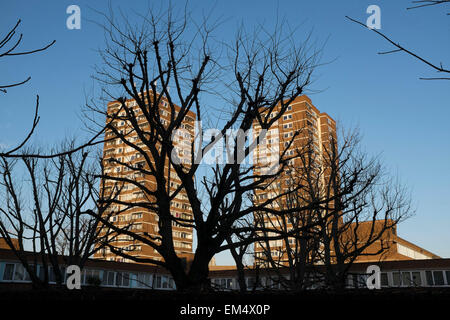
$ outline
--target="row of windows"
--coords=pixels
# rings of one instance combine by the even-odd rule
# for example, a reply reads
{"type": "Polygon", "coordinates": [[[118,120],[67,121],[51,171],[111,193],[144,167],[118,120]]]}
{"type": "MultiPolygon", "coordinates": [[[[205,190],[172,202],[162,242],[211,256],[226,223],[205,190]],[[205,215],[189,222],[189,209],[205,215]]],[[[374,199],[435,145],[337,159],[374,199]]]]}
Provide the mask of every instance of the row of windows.
{"type": "Polygon", "coordinates": [[[191,248],[191,244],[189,243],[182,242],[178,241],[174,241],[174,246],[178,248],[192,249],[191,248]]]}
{"type": "MultiPolygon", "coordinates": [[[[281,280],[276,277],[246,277],[245,281],[248,290],[267,288],[274,289],[282,289],[281,280]]],[[[211,280],[212,286],[217,289],[230,290],[239,289],[239,284],[236,278],[215,278],[211,280]]]]}
{"type": "Polygon", "coordinates": [[[191,239],[192,237],[192,235],[185,232],[175,231],[173,231],[173,236],[176,237],[184,239],[191,239]]]}
{"type": "MultiPolygon", "coordinates": [[[[450,286],[450,270],[436,270],[432,271],[423,271],[425,272],[415,271],[381,272],[381,287],[392,287],[405,286],[409,287],[418,286],[450,286]]],[[[246,280],[247,287],[250,289],[255,288],[266,288],[281,289],[281,281],[278,280],[272,277],[262,277],[256,281],[257,279],[253,277],[247,277],[246,280]]],[[[216,278],[211,281],[214,286],[219,289],[238,289],[239,287],[238,283],[235,278],[216,278]]],[[[352,287],[358,287],[365,288],[368,275],[364,274],[354,274],[349,276],[349,281],[348,285],[352,287]]]]}
{"type": "MultiPolygon", "coordinates": [[[[98,269],[83,269],[81,276],[81,285],[91,285],[97,283],[102,286],[130,287],[139,288],[170,289],[175,289],[175,283],[171,277],[163,275],[155,275],[147,273],[138,273],[115,271],[110,271],[98,269]]],[[[16,263],[0,263],[0,282],[31,282],[31,277],[25,269],[22,264],[16,263]]],[[[51,266],[48,270],[49,283],[56,283],[55,275],[51,266]]],[[[44,268],[40,265],[38,265],[38,272],[39,278],[43,280],[45,276],[44,268]]],[[[63,276],[63,283],[67,280],[66,270],[63,266],[60,271],[63,276]]]]}
{"type": "MultiPolygon", "coordinates": [[[[410,287],[433,286],[450,286],[450,270],[430,270],[425,272],[417,271],[406,271],[384,272],[381,273],[381,287],[398,287],[403,286],[410,287]]],[[[365,287],[368,275],[364,274],[356,274],[349,277],[349,286],[360,287],[365,287]]]]}
{"type": "MultiPolygon", "coordinates": [[[[163,275],[154,275],[146,273],[135,273],[115,271],[109,271],[97,269],[83,269],[81,277],[81,285],[89,285],[97,282],[102,286],[107,286],[163,289],[175,289],[175,283],[171,277],[163,275]]],[[[15,263],[4,263],[4,270],[1,280],[7,282],[31,282],[31,278],[21,264],[15,263]]],[[[279,288],[279,282],[269,277],[260,279],[257,284],[255,277],[246,277],[246,285],[251,289],[255,287],[268,286],[275,288],[279,288]]],[[[238,282],[233,278],[216,278],[211,281],[216,288],[225,289],[239,289],[238,282]]],[[[52,267],[49,267],[49,283],[56,283],[55,276],[52,267]]],[[[39,271],[39,276],[44,279],[44,271],[42,267],[38,265],[39,271]]],[[[65,283],[67,277],[65,272],[65,268],[61,268],[61,272],[63,276],[63,283],[65,283]]]]}
{"type": "MultiPolygon", "coordinates": [[[[83,269],[81,277],[81,284],[84,285],[98,284],[102,286],[110,286],[140,288],[169,289],[175,289],[175,284],[173,280],[170,276],[145,273],[139,273],[93,269],[83,269]]],[[[429,270],[425,271],[405,271],[381,272],[381,283],[382,287],[403,286],[450,286],[450,270],[429,270]]],[[[31,278],[23,266],[19,263],[7,263],[0,263],[0,281],[7,282],[31,282],[31,278]]],[[[256,288],[268,287],[276,289],[280,289],[280,281],[271,277],[262,277],[258,279],[251,277],[247,277],[246,282],[249,289],[256,288]]],[[[236,278],[213,278],[211,281],[216,288],[223,289],[238,289],[239,286],[236,278]]],[[[349,276],[349,281],[348,285],[354,287],[365,287],[368,275],[364,274],[354,274],[349,276]]],[[[51,266],[48,269],[49,283],[56,283],[55,275],[51,266]]],[[[45,273],[42,265],[37,265],[39,278],[44,279],[45,273]]],[[[60,271],[63,276],[63,284],[67,276],[63,266],[60,271]]]]}
{"type": "Polygon", "coordinates": [[[113,216],[109,218],[110,221],[115,222],[123,222],[135,220],[141,219],[143,217],[143,213],[139,212],[140,213],[134,213],[130,214],[113,216]]]}

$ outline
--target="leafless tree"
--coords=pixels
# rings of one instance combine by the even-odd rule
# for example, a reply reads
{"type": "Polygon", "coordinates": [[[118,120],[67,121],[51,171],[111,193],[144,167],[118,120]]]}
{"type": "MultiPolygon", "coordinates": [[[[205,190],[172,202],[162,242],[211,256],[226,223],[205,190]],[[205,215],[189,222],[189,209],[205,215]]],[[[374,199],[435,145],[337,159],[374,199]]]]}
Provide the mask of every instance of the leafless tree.
{"type": "Polygon", "coordinates": [[[253,223],[253,219],[249,219],[249,217],[243,217],[243,218],[235,222],[234,226],[244,227],[248,228],[249,232],[245,233],[230,234],[226,239],[227,244],[230,246],[230,252],[236,265],[238,280],[239,288],[240,292],[247,292],[246,275],[246,271],[251,265],[247,260],[252,254],[251,250],[253,245],[253,243],[249,241],[246,241],[246,239],[251,239],[256,237],[256,229],[251,227],[255,225],[253,223]],[[241,244],[238,246],[232,245],[235,243],[241,244]]]}
{"type": "Polygon", "coordinates": [[[345,287],[348,273],[354,262],[365,257],[382,256],[389,248],[390,242],[395,232],[397,224],[412,215],[411,201],[406,188],[390,176],[377,157],[369,157],[361,148],[359,134],[355,131],[341,135],[339,143],[333,138],[331,143],[323,146],[324,155],[318,165],[321,182],[307,189],[309,200],[317,203],[317,198],[323,197],[330,200],[324,206],[320,206],[314,218],[318,224],[318,229],[320,244],[320,259],[325,269],[324,276],[326,286],[341,289],[345,287]]]}
{"type": "Polygon", "coordinates": [[[100,244],[106,242],[102,237],[110,237],[111,233],[105,230],[89,212],[97,211],[106,216],[107,205],[98,203],[98,181],[96,177],[99,173],[98,168],[93,161],[89,159],[89,153],[86,149],[82,152],[73,153],[55,158],[47,159],[39,159],[26,157],[10,159],[2,156],[0,170],[2,177],[0,184],[3,199],[0,205],[0,234],[27,271],[35,287],[48,287],[50,276],[58,285],[64,281],[64,269],[66,265],[76,264],[82,268],[89,257],[103,248],[100,244]],[[38,265],[42,266],[38,274],[38,265]]]}
{"type": "Polygon", "coordinates": [[[208,21],[195,22],[185,10],[179,17],[172,8],[165,12],[150,11],[147,15],[141,16],[142,24],[132,26],[130,17],[106,15],[107,48],[102,51],[105,66],[99,70],[98,77],[105,85],[105,92],[111,100],[119,104],[116,113],[107,113],[103,105],[89,107],[108,119],[107,131],[127,146],[138,152],[145,161],[143,167],[111,158],[115,163],[156,182],[154,188],[135,179],[105,174],[101,178],[106,180],[131,184],[147,196],[143,201],[123,202],[112,199],[112,203],[144,208],[158,214],[158,236],[122,230],[101,216],[96,217],[113,230],[131,237],[156,250],[164,260],[138,258],[120,251],[114,251],[127,259],[161,265],[170,271],[179,290],[202,290],[208,288],[208,263],[216,253],[238,247],[247,242],[254,242],[253,238],[227,243],[230,236],[248,232],[250,228],[234,225],[242,217],[251,216],[256,210],[276,212],[265,203],[255,206],[244,199],[256,189],[268,184],[284,169],[288,157],[282,153],[278,170],[266,175],[253,175],[253,165],[244,162],[252,148],[251,144],[242,145],[241,141],[248,141],[245,134],[256,122],[264,130],[269,129],[285,112],[290,102],[303,93],[310,83],[312,73],[318,62],[318,53],[309,42],[299,43],[294,32],[277,25],[272,33],[261,27],[251,34],[240,28],[232,43],[217,42],[212,35],[216,25],[210,26],[208,21]],[[209,141],[201,141],[197,150],[193,141],[189,149],[189,164],[181,163],[171,154],[175,149],[173,134],[182,127],[189,112],[193,111],[197,120],[205,121],[212,116],[207,100],[208,93],[221,98],[217,105],[218,134],[209,141]],[[172,223],[194,228],[197,244],[192,262],[187,270],[173,245],[172,223]],[[211,166],[208,174],[202,175],[199,169],[201,160],[220,143],[231,129],[240,130],[236,136],[230,138],[234,143],[227,154],[235,160],[211,166]],[[185,192],[193,215],[188,219],[172,216],[171,203],[180,192],[185,192]],[[177,188],[169,188],[175,177],[167,176],[166,165],[175,171],[181,182],[177,188]],[[170,119],[165,123],[162,119],[162,101],[167,102],[170,119]],[[113,124],[113,120],[126,122],[128,129],[121,132],[113,124]],[[133,133],[137,134],[138,142],[130,138],[133,133]],[[136,101],[136,106],[127,102],[127,98],[136,101]],[[271,113],[279,107],[279,114],[271,113]]]}
{"type": "MultiPolygon", "coordinates": [[[[270,224],[272,233],[283,235],[282,239],[275,242],[266,239],[257,243],[262,250],[257,250],[256,262],[274,271],[274,278],[287,290],[300,290],[324,285],[329,288],[340,289],[345,287],[349,271],[355,261],[359,261],[372,257],[383,257],[390,249],[397,224],[412,214],[410,202],[406,189],[391,178],[376,157],[370,158],[361,148],[359,134],[355,131],[340,135],[338,144],[335,136],[331,134],[329,143],[322,143],[322,154],[314,149],[312,142],[307,143],[297,150],[298,154],[297,161],[288,167],[279,178],[283,181],[288,178],[291,186],[302,186],[294,188],[279,201],[271,205],[284,208],[286,213],[282,215],[268,216],[264,213],[255,216],[255,222],[264,225],[270,224]],[[288,208],[297,209],[291,212],[288,208]]],[[[273,193],[282,193],[274,188],[273,193]]]]}
{"type": "MultiPolygon", "coordinates": [[[[261,250],[255,251],[255,262],[258,266],[267,268],[272,271],[267,277],[271,279],[270,284],[266,284],[270,288],[274,285],[279,286],[285,290],[296,291],[303,290],[311,287],[315,283],[312,283],[312,269],[313,265],[319,262],[319,238],[315,231],[314,215],[310,213],[311,209],[303,209],[284,215],[271,216],[271,219],[267,219],[264,214],[258,214],[254,221],[258,225],[264,225],[274,230],[263,232],[266,237],[263,241],[259,240],[256,243],[261,250]],[[282,237],[278,240],[270,240],[274,235],[282,237]]],[[[300,201],[300,197],[294,195],[296,192],[288,196],[289,200],[285,201],[279,201],[279,207],[284,208],[294,209],[293,201],[300,201]]]]}
{"type": "Polygon", "coordinates": [[[255,215],[255,224],[269,226],[269,232],[264,232],[265,236],[269,233],[281,236],[281,240],[271,241],[267,239],[257,242],[258,248],[255,258],[255,263],[273,270],[273,276],[269,286],[276,285],[288,290],[296,291],[310,288],[314,283],[312,267],[320,262],[319,247],[320,249],[319,226],[316,216],[321,212],[321,203],[324,204],[325,197],[310,198],[308,190],[319,190],[322,184],[320,168],[316,165],[321,154],[314,150],[313,140],[307,139],[295,150],[297,156],[280,176],[277,184],[273,184],[269,189],[272,194],[285,194],[285,196],[272,203],[273,207],[286,211],[284,215],[267,215],[258,211],[255,215]]]}

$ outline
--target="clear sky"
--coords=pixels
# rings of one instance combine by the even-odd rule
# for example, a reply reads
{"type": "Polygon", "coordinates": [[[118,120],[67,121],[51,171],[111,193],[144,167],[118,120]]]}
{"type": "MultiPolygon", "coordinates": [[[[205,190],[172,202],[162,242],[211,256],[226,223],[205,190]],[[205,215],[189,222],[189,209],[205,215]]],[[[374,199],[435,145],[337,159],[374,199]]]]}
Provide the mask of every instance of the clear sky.
{"type": "MultiPolygon", "coordinates": [[[[196,17],[208,12],[214,7],[213,14],[227,21],[220,29],[224,37],[232,37],[240,21],[250,26],[256,23],[272,23],[276,13],[308,32],[313,30],[313,36],[320,44],[327,40],[322,60],[329,63],[317,70],[316,80],[311,88],[319,91],[309,96],[320,110],[328,113],[345,127],[359,126],[364,136],[363,144],[369,153],[382,155],[383,162],[404,181],[411,190],[416,211],[414,216],[399,226],[399,235],[443,257],[450,257],[450,81],[425,81],[418,78],[439,76],[423,64],[404,54],[377,55],[379,51],[392,50],[391,46],[375,34],[345,19],[345,14],[364,22],[368,16],[365,9],[373,3],[381,8],[381,31],[437,64],[441,62],[449,68],[450,62],[450,17],[445,15],[450,9],[438,6],[406,11],[412,1],[399,0],[373,1],[352,0],[340,1],[308,1],[230,0],[217,2],[193,0],[187,5],[196,17]]],[[[41,97],[41,121],[34,141],[43,144],[60,141],[64,136],[83,135],[80,110],[94,83],[92,79],[94,65],[100,62],[97,50],[102,48],[104,41],[103,31],[92,21],[100,18],[94,10],[105,11],[110,3],[112,7],[141,11],[148,7],[148,1],[27,1],[0,1],[0,28],[2,36],[19,18],[23,20],[19,31],[24,34],[23,49],[33,49],[56,39],[56,44],[48,51],[31,56],[0,59],[1,83],[19,81],[31,75],[31,82],[0,95],[0,146],[11,145],[20,140],[31,123],[36,93],[41,97]],[[67,30],[66,25],[66,8],[72,4],[80,5],[82,20],[80,30],[67,30]]],[[[218,263],[231,263],[227,255],[219,255],[218,263]]]]}

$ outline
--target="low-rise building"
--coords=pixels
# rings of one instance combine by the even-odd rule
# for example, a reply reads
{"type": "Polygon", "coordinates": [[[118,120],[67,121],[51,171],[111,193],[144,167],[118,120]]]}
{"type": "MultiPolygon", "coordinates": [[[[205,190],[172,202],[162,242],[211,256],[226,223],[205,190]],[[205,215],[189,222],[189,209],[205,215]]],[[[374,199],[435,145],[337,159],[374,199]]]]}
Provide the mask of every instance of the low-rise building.
{"type": "MultiPolygon", "coordinates": [[[[349,288],[364,288],[368,276],[366,272],[368,267],[375,264],[381,269],[381,287],[450,287],[450,259],[433,259],[403,260],[353,263],[347,282],[349,288]]],[[[81,272],[81,286],[97,285],[101,287],[139,289],[175,290],[176,286],[169,272],[158,266],[142,264],[89,259],[81,272]]],[[[15,288],[22,287],[27,288],[31,287],[31,280],[21,263],[11,250],[0,249],[0,288],[15,288]]],[[[283,290],[282,282],[278,277],[290,277],[288,268],[275,270],[262,268],[250,268],[245,270],[247,287],[251,290],[283,290]]],[[[235,266],[210,266],[209,276],[213,288],[220,290],[239,290],[238,274],[235,266]]],[[[49,266],[49,284],[57,284],[49,266]]],[[[61,256],[61,267],[64,275],[66,267],[61,256]]],[[[43,274],[43,267],[38,263],[38,274],[43,274]]],[[[314,269],[320,274],[322,266],[318,266],[314,269]]],[[[29,252],[29,260],[35,257],[29,252]]],[[[320,287],[319,280],[316,287],[320,287]]]]}

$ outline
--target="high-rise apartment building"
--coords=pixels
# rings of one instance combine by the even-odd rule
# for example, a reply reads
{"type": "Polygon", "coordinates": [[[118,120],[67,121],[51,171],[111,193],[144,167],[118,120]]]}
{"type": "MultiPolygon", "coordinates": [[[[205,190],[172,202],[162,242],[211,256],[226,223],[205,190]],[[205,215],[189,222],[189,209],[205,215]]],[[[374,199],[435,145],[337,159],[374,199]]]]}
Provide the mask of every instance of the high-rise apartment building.
{"type": "MultiPolygon", "coordinates": [[[[275,173],[280,169],[277,165],[281,155],[285,159],[292,158],[286,168],[266,188],[255,190],[256,203],[261,204],[268,199],[272,199],[291,190],[292,186],[304,183],[306,178],[306,171],[305,166],[314,167],[314,162],[319,163],[326,152],[324,148],[332,149],[331,144],[336,144],[336,122],[327,114],[319,111],[312,103],[309,97],[304,95],[298,97],[288,106],[286,111],[270,128],[267,132],[264,141],[257,146],[253,154],[253,162],[256,166],[255,175],[262,174],[269,172],[275,173]]],[[[267,254],[281,262],[286,254],[286,240],[272,240],[267,243],[261,242],[255,243],[255,263],[261,265],[266,263],[267,254]]],[[[292,226],[288,218],[283,221],[279,217],[265,213],[261,216],[255,217],[268,229],[288,231],[292,226]]],[[[275,209],[289,209],[289,201],[294,200],[286,195],[269,204],[275,209]]],[[[256,122],[253,126],[253,133],[255,138],[261,134],[261,128],[256,122]]],[[[279,113],[280,107],[271,112],[271,117],[275,117],[279,113]]],[[[322,178],[326,180],[327,172],[322,172],[322,178]]],[[[268,236],[277,236],[275,232],[268,236]]],[[[315,170],[308,169],[310,174],[315,170]]],[[[289,238],[289,242],[295,240],[289,238]]]]}
{"type": "MultiPolygon", "coordinates": [[[[109,219],[115,226],[124,227],[129,225],[130,231],[147,237],[158,236],[158,215],[152,210],[137,206],[128,206],[128,204],[145,201],[152,202],[156,200],[138,187],[131,183],[119,183],[113,179],[106,179],[100,184],[104,186],[104,197],[112,196],[120,188],[120,192],[115,199],[122,203],[115,203],[109,207],[105,215],[110,215],[109,219]]],[[[105,175],[112,177],[120,177],[139,182],[151,191],[156,190],[156,181],[152,175],[145,174],[145,170],[138,169],[150,169],[142,153],[135,148],[126,144],[111,130],[106,130],[105,135],[103,162],[105,175]]],[[[150,246],[135,240],[130,236],[121,234],[115,237],[111,243],[116,248],[125,252],[129,255],[141,258],[162,259],[160,255],[150,246]]],[[[172,226],[175,251],[181,256],[192,254],[192,228],[183,226],[173,221],[172,226]]],[[[113,120],[113,125],[118,131],[126,136],[126,140],[132,142],[144,151],[151,160],[152,156],[147,146],[143,143],[127,118],[125,111],[120,111],[117,118],[113,120]]],[[[181,190],[171,203],[171,213],[175,218],[192,219],[192,212],[185,191],[181,190]]],[[[144,135],[150,125],[140,108],[134,100],[127,100],[126,105],[133,110],[138,124],[144,135]]],[[[189,111],[182,123],[182,132],[187,133],[183,143],[189,143],[193,137],[195,114],[189,111]]],[[[181,182],[175,171],[169,164],[169,158],[165,166],[165,175],[168,188],[173,191],[180,186],[181,182]]],[[[162,97],[159,107],[160,123],[167,128],[171,117],[171,109],[167,101],[162,97]]],[[[95,254],[94,258],[127,262],[128,260],[114,254],[106,247],[95,254]]],[[[111,121],[112,116],[117,114],[121,105],[117,100],[107,104],[107,121],[111,121]]],[[[179,159],[189,167],[187,155],[179,154],[179,159]]],[[[181,108],[175,106],[175,117],[181,108]]]]}

